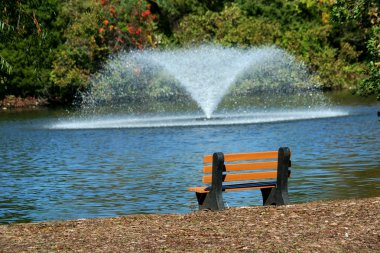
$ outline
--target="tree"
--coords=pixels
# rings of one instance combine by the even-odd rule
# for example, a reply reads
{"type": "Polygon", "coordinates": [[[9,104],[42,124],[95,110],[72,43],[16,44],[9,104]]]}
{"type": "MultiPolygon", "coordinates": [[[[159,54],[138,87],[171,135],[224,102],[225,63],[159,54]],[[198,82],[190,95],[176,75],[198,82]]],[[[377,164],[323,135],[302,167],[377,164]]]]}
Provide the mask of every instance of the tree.
{"type": "Polygon", "coordinates": [[[99,28],[102,24],[102,20],[103,12],[101,4],[98,0],[70,0],[64,3],[58,17],[58,22],[64,24],[63,35],[64,42],[59,48],[52,63],[52,69],[50,73],[50,79],[52,83],[49,88],[52,99],[59,103],[70,104],[73,100],[78,90],[82,90],[86,88],[90,75],[100,68],[103,61],[105,61],[110,50],[103,44],[99,32],[99,28]]]}
{"type": "Polygon", "coordinates": [[[142,0],[109,1],[106,0],[102,0],[101,2],[104,11],[103,20],[103,24],[99,29],[99,33],[103,40],[110,48],[114,53],[122,49],[127,50],[133,48],[142,49],[146,47],[157,47],[159,39],[156,35],[155,32],[157,28],[157,16],[151,12],[151,5],[148,1],[142,0]]]}
{"type": "Polygon", "coordinates": [[[51,64],[54,54],[54,50],[60,43],[60,35],[55,26],[55,22],[60,5],[60,1],[52,0],[47,1],[37,0],[24,1],[16,0],[6,0],[0,2],[1,22],[2,26],[0,40],[0,54],[3,62],[3,66],[9,66],[1,68],[0,97],[11,94],[18,96],[45,96],[47,91],[45,88],[46,83],[49,83],[49,75],[51,64]],[[8,71],[10,66],[13,71],[8,71]]]}
{"type": "MultiPolygon", "coordinates": [[[[12,70],[12,67],[6,59],[0,54],[0,70],[6,72],[7,74],[11,74],[12,70]]],[[[0,34],[4,34],[1,36],[5,36],[4,31],[5,30],[11,30],[12,28],[12,27],[6,24],[0,20],[0,34]]],[[[1,79],[0,77],[0,81],[1,83],[1,79]]]]}
{"type": "Polygon", "coordinates": [[[70,0],[65,3],[59,16],[60,22],[68,24],[63,34],[65,41],[61,46],[53,62],[53,68],[50,74],[50,79],[53,83],[50,89],[57,98],[65,98],[63,102],[70,103],[78,91],[85,90],[88,85],[92,74],[100,70],[110,54],[123,50],[127,50],[135,48],[156,47],[158,39],[155,36],[156,22],[156,16],[150,11],[150,5],[147,1],[139,0],[112,1],[104,0],[70,0]]]}
{"type": "Polygon", "coordinates": [[[351,0],[346,1],[338,0],[332,7],[332,20],[343,31],[339,38],[357,46],[356,47],[363,51],[363,56],[362,56],[367,63],[368,68],[366,72],[367,77],[358,86],[358,93],[362,95],[376,95],[378,100],[380,100],[380,29],[380,2],[376,0],[361,0],[357,1],[351,0]]]}

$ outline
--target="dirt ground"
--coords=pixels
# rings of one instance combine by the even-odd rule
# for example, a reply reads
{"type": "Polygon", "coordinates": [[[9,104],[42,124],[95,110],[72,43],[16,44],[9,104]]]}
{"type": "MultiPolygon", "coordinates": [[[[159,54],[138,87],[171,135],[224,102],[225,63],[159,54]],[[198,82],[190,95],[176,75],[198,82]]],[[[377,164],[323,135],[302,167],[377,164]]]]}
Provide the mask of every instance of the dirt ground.
{"type": "Polygon", "coordinates": [[[122,217],[97,219],[84,219],[78,220],[4,225],[0,225],[0,252],[380,252],[380,197],[366,199],[354,199],[338,201],[325,201],[283,206],[231,208],[223,211],[201,211],[188,214],[139,215],[130,215],[122,217]]]}

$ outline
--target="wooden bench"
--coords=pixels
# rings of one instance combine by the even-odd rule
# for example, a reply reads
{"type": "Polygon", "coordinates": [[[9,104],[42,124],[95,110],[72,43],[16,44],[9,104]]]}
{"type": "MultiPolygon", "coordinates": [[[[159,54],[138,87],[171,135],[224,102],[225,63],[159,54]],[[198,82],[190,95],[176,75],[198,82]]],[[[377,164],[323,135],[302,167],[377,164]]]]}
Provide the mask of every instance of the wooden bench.
{"type": "Polygon", "coordinates": [[[291,154],[290,148],[283,147],[276,151],[271,151],[250,153],[224,154],[220,152],[204,156],[203,179],[203,183],[212,185],[197,187],[192,187],[187,190],[197,193],[196,195],[200,209],[223,210],[224,206],[222,192],[228,191],[260,189],[263,197],[263,205],[283,205],[289,203],[288,194],[288,178],[290,174],[289,168],[291,164],[290,158],[291,154]]]}

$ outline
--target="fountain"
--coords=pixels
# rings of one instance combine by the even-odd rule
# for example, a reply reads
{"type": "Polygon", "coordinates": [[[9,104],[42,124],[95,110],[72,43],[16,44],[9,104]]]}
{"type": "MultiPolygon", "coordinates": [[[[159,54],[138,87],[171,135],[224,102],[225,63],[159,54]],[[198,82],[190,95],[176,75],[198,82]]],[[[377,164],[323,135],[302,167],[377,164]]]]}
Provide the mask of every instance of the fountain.
{"type": "Polygon", "coordinates": [[[160,65],[179,81],[202,110],[207,118],[211,118],[212,114],[233,83],[236,79],[237,75],[247,69],[247,67],[254,63],[253,61],[259,61],[263,59],[262,55],[264,51],[245,51],[232,48],[226,48],[205,46],[192,50],[179,50],[163,52],[148,52],[143,54],[142,58],[160,65]]]}
{"type": "Polygon", "coordinates": [[[168,50],[152,50],[125,52],[112,57],[100,72],[93,76],[89,90],[79,95],[80,107],[80,116],[55,123],[51,128],[118,128],[141,127],[187,126],[212,125],[241,124],[341,116],[348,113],[337,110],[329,110],[327,101],[319,89],[319,85],[304,65],[282,49],[271,46],[244,49],[207,45],[192,48],[168,50]]]}

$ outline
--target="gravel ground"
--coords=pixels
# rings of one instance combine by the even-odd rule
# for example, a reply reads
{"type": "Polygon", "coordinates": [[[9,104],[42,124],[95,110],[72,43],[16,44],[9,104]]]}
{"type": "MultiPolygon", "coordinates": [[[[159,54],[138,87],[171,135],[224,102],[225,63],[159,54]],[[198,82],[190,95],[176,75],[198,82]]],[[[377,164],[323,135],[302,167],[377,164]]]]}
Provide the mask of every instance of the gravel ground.
{"type": "Polygon", "coordinates": [[[202,211],[186,214],[134,215],[111,218],[88,219],[4,225],[0,225],[0,252],[380,252],[380,197],[365,199],[355,199],[332,201],[323,201],[284,206],[254,207],[232,208],[219,212],[209,211],[202,211]]]}

